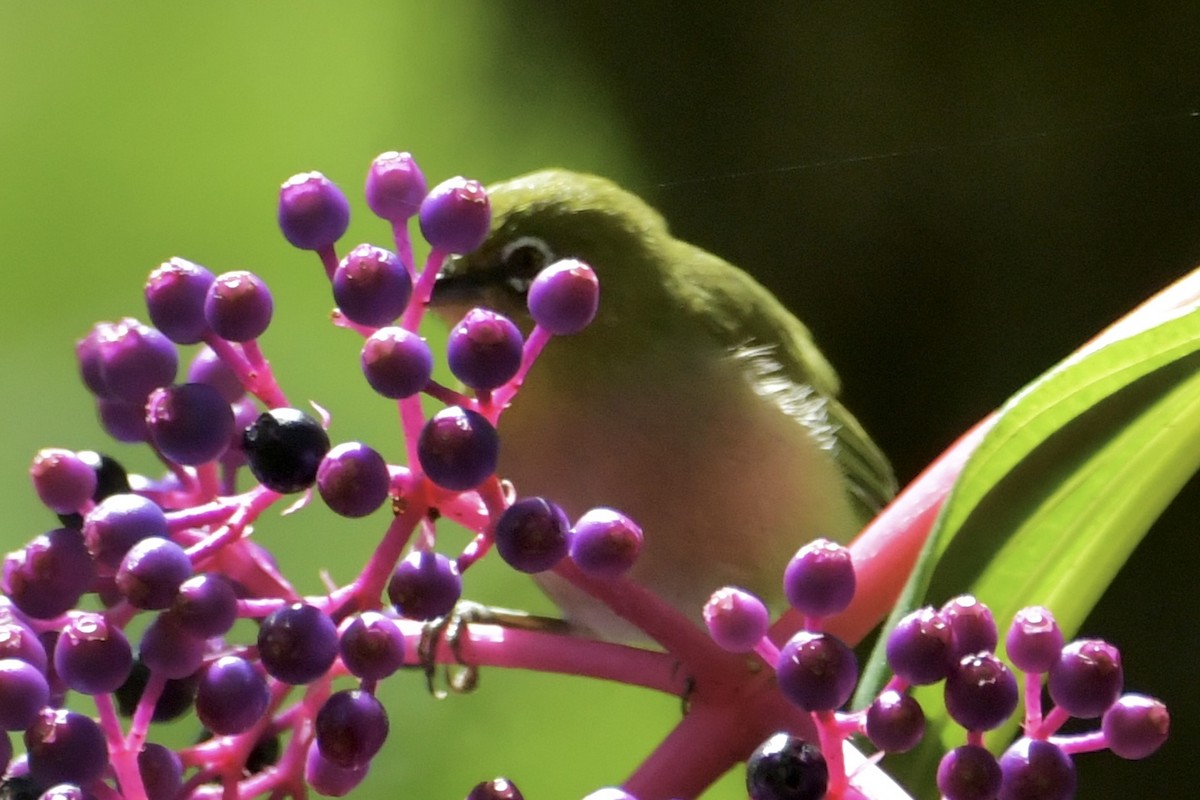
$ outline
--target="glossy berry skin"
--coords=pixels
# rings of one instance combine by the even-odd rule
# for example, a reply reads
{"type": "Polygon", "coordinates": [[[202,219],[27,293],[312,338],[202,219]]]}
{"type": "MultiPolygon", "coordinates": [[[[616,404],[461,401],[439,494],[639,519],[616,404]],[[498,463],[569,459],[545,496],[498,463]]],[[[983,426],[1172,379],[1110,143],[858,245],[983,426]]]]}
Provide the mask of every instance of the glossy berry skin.
{"type": "Polygon", "coordinates": [[[116,493],[102,500],[84,519],[83,532],[87,546],[102,569],[113,572],[119,567],[129,549],[140,540],[150,537],[168,538],[169,534],[165,514],[160,506],[147,498],[129,493],[116,493]]]}
{"type": "Polygon", "coordinates": [[[146,425],[151,441],[165,457],[179,464],[195,466],[214,460],[227,448],[234,429],[234,415],[230,404],[214,386],[200,383],[188,383],[158,389],[150,394],[146,408],[146,425]]]}
{"type": "Polygon", "coordinates": [[[314,727],[316,740],[323,757],[339,767],[351,769],[365,765],[377,754],[386,739],[389,728],[388,717],[382,704],[370,693],[359,690],[343,690],[330,695],[317,714],[314,727]]]}
{"type": "Polygon", "coordinates": [[[998,761],[1003,775],[999,793],[999,800],[1068,800],[1074,796],[1076,784],[1076,772],[1072,760],[1057,746],[1047,741],[1030,739],[1022,737],[1005,751],[998,761]]]}
{"type": "Polygon", "coordinates": [[[476,487],[494,472],[499,452],[499,439],[495,428],[479,413],[457,406],[451,406],[436,413],[423,427],[418,442],[418,456],[421,467],[429,479],[439,486],[456,491],[464,491],[476,487]]]}
{"type": "Polygon", "coordinates": [[[57,528],[37,537],[21,549],[8,554],[4,560],[0,588],[21,612],[35,619],[51,619],[73,608],[91,585],[95,575],[95,565],[86,547],[80,530],[57,528]]]}
{"type": "Polygon", "coordinates": [[[214,274],[205,268],[184,259],[176,257],[168,260],[152,271],[145,285],[144,294],[151,323],[169,339],[178,344],[193,344],[201,341],[209,327],[204,315],[204,303],[208,290],[215,278],[214,274]]]}
{"type": "Polygon", "coordinates": [[[371,387],[382,396],[392,399],[398,399],[411,396],[419,392],[428,384],[433,368],[433,358],[430,349],[424,340],[415,333],[399,327],[384,327],[375,332],[364,342],[360,361],[363,373],[371,387]]]}
{"type": "Polygon", "coordinates": [[[233,586],[228,579],[218,573],[205,573],[190,577],[180,585],[169,612],[175,623],[192,635],[203,638],[223,635],[231,628],[237,617],[237,597],[233,586]]]}
{"type": "Polygon", "coordinates": [[[380,155],[373,160],[367,174],[365,189],[366,200],[371,211],[381,218],[394,223],[401,223],[416,215],[427,190],[426,180],[410,153],[390,151],[380,155]]]}
{"type": "Polygon", "coordinates": [[[246,731],[258,721],[266,710],[269,702],[269,690],[265,679],[255,665],[237,656],[222,656],[207,666],[200,679],[195,702],[197,714],[202,724],[216,735],[232,735],[246,731]]]}
{"type": "Polygon", "coordinates": [[[524,800],[524,796],[513,782],[504,777],[498,777],[494,779],[477,784],[466,797],[465,800],[524,800]]]}
{"type": "Polygon", "coordinates": [[[597,313],[599,302],[599,283],[594,271],[586,264],[576,259],[564,259],[550,265],[537,274],[529,288],[527,298],[530,314],[537,324],[554,335],[572,335],[581,331],[591,323],[597,313]]]}
{"type": "Polygon", "coordinates": [[[80,510],[91,500],[97,485],[96,472],[72,451],[56,448],[44,448],[36,454],[30,468],[30,477],[41,501],[54,512],[62,514],[72,513],[80,510]]]}
{"type": "Polygon", "coordinates": [[[377,451],[359,442],[348,442],[336,446],[328,452],[321,462],[316,477],[317,488],[323,500],[337,514],[353,518],[365,516],[379,508],[389,498],[390,476],[387,463],[377,451]]]}
{"type": "Polygon", "coordinates": [[[113,692],[125,682],[133,666],[133,658],[131,646],[121,629],[108,622],[103,615],[89,612],[73,612],[60,634],[54,648],[55,673],[70,689],[91,695],[113,692]]]}
{"type": "Polygon", "coordinates": [[[154,618],[143,632],[138,649],[139,657],[150,669],[166,678],[179,680],[188,677],[200,668],[206,651],[206,640],[193,635],[179,625],[170,614],[163,613],[154,618]]]}
{"type": "Polygon", "coordinates": [[[435,249],[449,253],[467,253],[478,247],[487,236],[491,220],[491,209],[486,190],[479,182],[461,177],[456,177],[447,180],[433,188],[423,200],[418,212],[420,229],[424,237],[435,249]]]}
{"type": "Polygon", "coordinates": [[[284,494],[302,491],[314,483],[321,462],[330,448],[329,437],[316,419],[295,408],[275,408],[260,415],[242,434],[242,448],[247,458],[250,470],[262,485],[273,491],[284,494]]]}
{"type": "Polygon", "coordinates": [[[76,712],[46,707],[39,714],[33,725],[25,731],[24,739],[29,759],[29,772],[35,781],[45,786],[61,783],[89,784],[102,776],[108,765],[109,757],[104,735],[99,725],[90,718],[76,712]]]}
{"type": "Polygon", "coordinates": [[[922,738],[925,728],[925,716],[919,703],[915,698],[908,694],[889,689],[882,692],[868,708],[866,718],[866,735],[876,747],[885,752],[894,753],[906,752],[914,747],[922,738]]]}
{"type": "Polygon", "coordinates": [[[175,345],[160,332],[132,318],[124,318],[118,323],[104,329],[105,333],[97,340],[98,356],[104,391],[100,395],[132,403],[141,404],[153,389],[173,383],[178,367],[178,357],[175,345]]]}
{"type": "Polygon", "coordinates": [[[402,314],[412,294],[412,280],[408,270],[395,253],[368,244],[359,244],[341,260],[332,277],[332,289],[335,301],[343,314],[352,321],[363,326],[376,327],[388,325],[402,314]]]}
{"type": "Polygon", "coordinates": [[[631,794],[617,787],[604,787],[586,795],[582,800],[639,800],[631,794]]]}
{"type": "Polygon", "coordinates": [[[781,648],[776,669],[776,674],[780,689],[787,698],[807,712],[833,710],[845,704],[850,698],[858,677],[857,662],[852,650],[833,635],[801,630],[781,648]]]}
{"type": "Polygon", "coordinates": [[[282,681],[295,685],[306,684],[324,674],[333,663],[338,651],[337,631],[330,617],[312,605],[295,603],[274,612],[264,619],[260,627],[257,642],[260,659],[268,674],[282,681]]]}
{"type": "Polygon", "coordinates": [[[197,351],[189,366],[187,377],[189,383],[201,383],[213,386],[218,390],[227,403],[232,404],[242,399],[246,393],[245,388],[236,374],[211,348],[204,346],[197,351]]]}
{"type": "Polygon", "coordinates": [[[573,561],[587,574],[599,577],[613,577],[626,573],[634,564],[641,551],[645,536],[640,526],[625,515],[612,509],[600,507],[586,511],[576,522],[571,531],[570,555],[573,561]]]}
{"type": "Polygon", "coordinates": [[[138,767],[146,792],[147,800],[174,800],[182,785],[183,765],[178,755],[171,749],[156,743],[146,743],[137,756],[138,767]]]}
{"type": "Polygon", "coordinates": [[[345,232],[348,226],[350,214],[349,203],[340,189],[319,172],[309,172],[295,175],[284,182],[280,189],[278,208],[278,223],[284,236],[294,247],[307,250],[322,250],[332,246],[345,232]]]}
{"type": "Polygon", "coordinates": [[[825,797],[829,777],[827,764],[823,756],[815,746],[795,736],[781,732],[770,737],[752,753],[746,764],[746,789],[750,800],[820,800],[825,797]]]}
{"type": "Polygon", "coordinates": [[[14,658],[0,658],[0,731],[24,730],[34,723],[41,708],[49,702],[50,690],[46,678],[42,671],[30,663],[14,658]]]}
{"type": "Polygon", "coordinates": [[[1081,718],[1093,718],[1101,716],[1119,697],[1123,686],[1123,671],[1120,654],[1116,647],[1102,640],[1086,639],[1071,642],[1063,648],[1057,662],[1049,671],[1048,688],[1051,699],[1073,716],[1081,718]]]}
{"type": "Polygon", "coordinates": [[[308,748],[305,759],[304,778],[310,787],[318,794],[329,797],[341,797],[347,795],[361,783],[368,773],[369,763],[356,768],[342,768],[332,763],[322,755],[317,744],[314,740],[308,748]]]}
{"type": "Polygon", "coordinates": [[[410,619],[421,620],[432,620],[450,613],[461,595],[462,582],[456,563],[440,553],[425,551],[413,551],[397,565],[388,583],[387,592],[390,600],[400,614],[410,619]]]}
{"type": "Polygon", "coordinates": [[[156,537],[149,537],[138,542],[129,550],[116,574],[117,587],[125,598],[137,608],[155,610],[166,609],[174,600],[182,583],[192,576],[192,567],[189,557],[181,546],[167,539],[156,537]]]}
{"type": "Polygon", "coordinates": [[[790,605],[800,613],[817,617],[826,616],[842,611],[850,602],[856,589],[856,578],[849,550],[841,545],[826,539],[817,539],[801,548],[789,562],[784,573],[784,591],[790,605]]]}
{"type": "Polygon", "coordinates": [[[979,652],[994,652],[998,641],[998,632],[991,610],[972,595],[962,595],[948,601],[939,611],[940,616],[948,623],[951,633],[951,656],[956,659],[979,652]]]}
{"type": "Polygon", "coordinates": [[[963,657],[946,678],[944,688],[944,698],[947,711],[954,720],[969,730],[981,731],[996,728],[1008,720],[1015,709],[1018,701],[1018,690],[1016,678],[1004,663],[993,654],[983,652],[963,657]]]}
{"type": "Polygon", "coordinates": [[[96,402],[97,416],[105,432],[115,440],[124,443],[139,443],[149,441],[150,435],[146,422],[144,403],[133,403],[115,398],[98,398],[96,402]]]}
{"type": "Polygon", "coordinates": [[[1001,767],[994,756],[985,748],[975,745],[964,745],[947,752],[942,758],[937,771],[937,787],[946,800],[995,800],[1001,785],[1002,777],[1001,767]]]}
{"type": "Polygon", "coordinates": [[[452,373],[467,386],[477,390],[490,390],[503,385],[515,376],[521,364],[523,343],[523,337],[514,323],[502,315],[486,309],[476,308],[469,311],[451,331],[447,342],[447,363],[452,373]]]}
{"type": "Polygon", "coordinates": [[[231,271],[219,275],[210,286],[205,300],[204,311],[206,320],[215,334],[231,342],[248,342],[260,336],[268,327],[273,314],[273,298],[265,283],[254,273],[247,271],[231,271]]]}
{"type": "Polygon", "coordinates": [[[495,546],[501,557],[512,567],[526,573],[538,573],[552,568],[568,553],[570,545],[570,525],[565,513],[559,506],[541,497],[531,497],[517,500],[499,516],[493,531],[495,546]]]}
{"type": "Polygon", "coordinates": [[[1169,736],[1170,718],[1166,706],[1158,699],[1136,694],[1128,694],[1123,696],[1106,711],[1102,719],[1102,731],[1109,748],[1114,754],[1126,759],[1139,759],[1147,757],[1158,749],[1169,736]]]}
{"type": "Polygon", "coordinates": [[[405,639],[395,622],[379,612],[366,611],[351,620],[342,632],[339,641],[339,649],[343,664],[356,677],[369,680],[381,680],[396,672],[404,664],[405,652],[405,639]]]}
{"type": "Polygon", "coordinates": [[[886,652],[888,664],[896,675],[914,685],[932,684],[944,678],[953,666],[951,632],[945,620],[933,609],[928,607],[910,613],[902,619],[888,637],[886,652]]]}
{"type": "Polygon", "coordinates": [[[716,591],[702,610],[705,623],[713,640],[722,648],[731,652],[750,652],[767,633],[770,622],[770,613],[761,600],[748,592],[734,587],[726,587],[716,591]]]}
{"type": "Polygon", "coordinates": [[[1026,672],[1046,672],[1057,663],[1064,643],[1062,632],[1050,611],[1042,606],[1032,606],[1018,610],[1006,636],[1006,652],[1013,665],[1026,672]]]}

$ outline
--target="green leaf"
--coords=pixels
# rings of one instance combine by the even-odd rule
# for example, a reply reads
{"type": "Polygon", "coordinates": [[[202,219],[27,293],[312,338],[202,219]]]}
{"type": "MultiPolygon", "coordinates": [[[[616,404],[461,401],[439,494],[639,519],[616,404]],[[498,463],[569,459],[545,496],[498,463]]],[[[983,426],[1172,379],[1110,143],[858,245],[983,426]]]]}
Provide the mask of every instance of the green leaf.
{"type": "MultiPolygon", "coordinates": [[[[1070,357],[1017,394],[1000,410],[998,419],[966,465],[933,530],[931,547],[936,562],[924,601],[937,605],[960,593],[971,592],[990,606],[1003,633],[1013,614],[1025,605],[1049,606],[1068,637],[1072,636],[1152,524],[1200,465],[1200,311],[1190,311],[1131,336],[1070,357]]],[[[904,772],[930,780],[941,752],[964,741],[963,732],[946,717],[939,686],[916,691],[927,713],[927,737],[917,752],[904,759],[904,772]]],[[[988,740],[1002,747],[1015,731],[1015,725],[988,740]]]]}

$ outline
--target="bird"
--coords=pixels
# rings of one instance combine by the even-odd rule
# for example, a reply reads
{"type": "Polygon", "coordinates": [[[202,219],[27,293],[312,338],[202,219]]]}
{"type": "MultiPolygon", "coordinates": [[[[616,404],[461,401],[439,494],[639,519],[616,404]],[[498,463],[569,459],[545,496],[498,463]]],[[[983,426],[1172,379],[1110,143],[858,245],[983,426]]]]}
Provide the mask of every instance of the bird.
{"type": "MultiPolygon", "coordinates": [[[[485,241],[472,252],[447,259],[436,279],[429,306],[452,325],[469,309],[480,306],[510,317],[527,336],[534,324],[526,306],[528,288],[539,271],[560,259],[577,259],[591,266],[599,280],[600,302],[594,321],[580,333],[550,340],[499,421],[500,449],[497,473],[510,482],[519,496],[540,495],[560,505],[572,520],[593,507],[611,507],[631,517],[643,529],[643,548],[628,576],[700,625],[703,606],[716,589],[733,585],[755,593],[775,609],[782,605],[782,569],[799,547],[819,537],[846,543],[894,495],[895,479],[885,456],[838,398],[839,380],[806,328],[771,292],[742,270],[702,248],[673,237],[663,216],[633,193],[600,176],[548,168],[487,187],[493,218],[485,241]]],[[[642,638],[635,627],[557,575],[547,571],[534,577],[574,629],[608,640],[632,642],[642,638]]]]}

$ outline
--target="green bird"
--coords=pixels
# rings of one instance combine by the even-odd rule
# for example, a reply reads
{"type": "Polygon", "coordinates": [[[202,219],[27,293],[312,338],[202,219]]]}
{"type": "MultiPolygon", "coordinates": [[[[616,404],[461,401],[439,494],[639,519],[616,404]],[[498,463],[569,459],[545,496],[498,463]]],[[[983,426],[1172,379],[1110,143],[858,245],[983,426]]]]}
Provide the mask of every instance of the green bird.
{"type": "MultiPolygon", "coordinates": [[[[777,608],[782,597],[782,568],[799,547],[818,536],[846,542],[890,499],[896,485],[888,462],[855,419],[837,400],[838,379],[806,329],[770,292],[744,272],[706,250],[672,237],[662,216],[635,195],[600,177],[552,168],[490,186],[493,220],[488,238],[476,251],[447,262],[437,279],[431,305],[451,325],[476,305],[508,315],[526,334],[534,326],[526,307],[527,288],[540,269],[561,258],[577,258],[591,265],[600,280],[600,303],[596,318],[584,332],[549,342],[499,425],[501,440],[498,474],[512,482],[519,496],[540,495],[559,503],[571,519],[596,506],[614,507],[638,521],[644,532],[643,550],[629,575],[698,623],[711,592],[728,584],[751,590],[777,608]]],[[[596,601],[553,574],[536,578],[570,623],[605,638],[628,641],[640,638],[634,628],[596,601]]]]}

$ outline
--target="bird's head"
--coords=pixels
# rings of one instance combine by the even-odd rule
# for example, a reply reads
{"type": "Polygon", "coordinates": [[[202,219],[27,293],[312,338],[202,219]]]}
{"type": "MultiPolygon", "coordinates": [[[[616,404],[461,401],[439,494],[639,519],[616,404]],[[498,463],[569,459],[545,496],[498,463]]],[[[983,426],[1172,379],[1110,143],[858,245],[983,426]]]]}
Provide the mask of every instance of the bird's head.
{"type": "Polygon", "coordinates": [[[595,326],[611,327],[629,319],[640,319],[642,311],[662,306],[658,243],[668,238],[663,217],[637,197],[604,178],[560,169],[547,169],[496,184],[488,189],[493,216],[490,233],[482,245],[471,253],[449,259],[439,273],[430,303],[434,311],[452,325],[471,307],[481,306],[507,315],[527,333],[532,326],[526,307],[526,294],[532,279],[545,267],[563,258],[577,258],[589,264],[599,277],[602,301],[595,326]]]}

